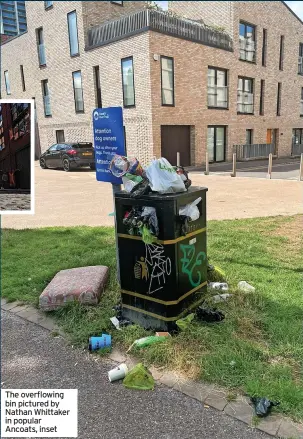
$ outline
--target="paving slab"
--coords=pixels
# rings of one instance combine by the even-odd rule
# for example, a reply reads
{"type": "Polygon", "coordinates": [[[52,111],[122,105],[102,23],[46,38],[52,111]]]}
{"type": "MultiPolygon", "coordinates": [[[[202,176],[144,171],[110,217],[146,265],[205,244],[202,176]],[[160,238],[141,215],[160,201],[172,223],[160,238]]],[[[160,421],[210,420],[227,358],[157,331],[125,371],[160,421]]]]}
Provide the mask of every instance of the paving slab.
{"type": "Polygon", "coordinates": [[[180,379],[182,380],[178,380],[174,386],[174,390],[175,389],[193,398],[202,402],[204,402],[209,394],[213,391],[213,386],[204,384],[189,380],[184,380],[180,379]]]}
{"type": "Polygon", "coordinates": [[[9,302],[2,305],[1,303],[1,308],[4,310],[9,311],[18,306],[23,305],[23,303],[19,301],[14,301],[16,302],[9,302]]]}
{"type": "Polygon", "coordinates": [[[159,381],[160,379],[163,375],[164,371],[156,368],[157,367],[152,366],[148,368],[148,369],[152,375],[155,381],[159,381]]]}
{"type": "Polygon", "coordinates": [[[261,419],[260,419],[256,426],[259,430],[264,431],[264,432],[274,436],[276,435],[279,429],[283,419],[282,416],[273,414],[265,418],[261,419]]]}
{"type": "Polygon", "coordinates": [[[279,428],[277,435],[282,438],[285,439],[303,439],[303,425],[296,424],[292,422],[289,420],[283,419],[279,428]]]}
{"type": "Polygon", "coordinates": [[[114,348],[111,353],[110,353],[108,357],[113,361],[117,362],[118,363],[124,363],[126,360],[126,355],[125,355],[119,350],[114,348]]]}
{"type": "Polygon", "coordinates": [[[175,373],[170,371],[166,371],[162,376],[159,381],[169,387],[174,387],[176,383],[180,380],[180,377],[175,373]]]}
{"type": "Polygon", "coordinates": [[[226,393],[222,390],[213,389],[210,393],[205,400],[205,404],[217,409],[218,410],[223,411],[227,404],[228,404],[228,400],[226,398],[226,393]]]}
{"type": "Polygon", "coordinates": [[[4,306],[7,302],[5,298],[1,298],[1,308],[3,304],[4,306]]]}
{"type": "Polygon", "coordinates": [[[252,424],[252,420],[254,415],[254,410],[252,406],[250,406],[246,398],[242,397],[241,397],[235,401],[232,401],[228,403],[224,409],[224,412],[229,415],[233,417],[250,425],[252,424]]]}

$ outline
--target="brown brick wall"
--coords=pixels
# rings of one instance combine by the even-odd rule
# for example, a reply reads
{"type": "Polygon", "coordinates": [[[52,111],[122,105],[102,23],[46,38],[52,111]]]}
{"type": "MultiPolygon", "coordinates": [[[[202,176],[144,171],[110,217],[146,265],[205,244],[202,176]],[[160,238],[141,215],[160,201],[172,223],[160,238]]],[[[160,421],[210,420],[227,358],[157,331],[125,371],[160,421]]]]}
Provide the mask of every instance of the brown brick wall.
{"type": "Polygon", "coordinates": [[[233,34],[233,27],[234,23],[233,14],[233,1],[169,1],[169,10],[181,16],[196,20],[203,20],[206,25],[214,26],[224,28],[225,31],[231,35],[233,34]]]}
{"type": "Polygon", "coordinates": [[[156,33],[151,33],[150,42],[150,52],[153,117],[154,151],[157,156],[161,155],[161,125],[195,125],[195,139],[193,164],[204,163],[207,146],[207,125],[226,125],[228,142],[226,158],[231,161],[233,145],[246,143],[246,129],[254,129],[254,143],[266,143],[266,129],[279,129],[278,148],[279,156],[291,155],[292,128],[303,128],[303,120],[300,116],[300,92],[303,85],[303,77],[297,74],[297,65],[299,42],[303,42],[303,26],[281,2],[234,2],[235,52],[231,53],[156,33]],[[209,65],[229,69],[229,110],[207,109],[207,71],[209,65]],[[160,62],[154,61],[153,53],[173,57],[175,70],[175,107],[161,107],[160,70],[160,62]],[[245,20],[257,26],[257,64],[239,61],[238,43],[238,27],[239,19],[245,20]],[[238,75],[254,78],[254,115],[237,115],[237,87],[238,75]],[[262,68],[262,39],[263,27],[268,30],[267,66],[262,68]],[[260,79],[265,79],[265,116],[259,116],[260,79]],[[280,34],[285,35],[284,62],[284,71],[279,71],[280,34]],[[282,82],[282,96],[281,117],[276,117],[277,93],[278,82],[282,82]]]}

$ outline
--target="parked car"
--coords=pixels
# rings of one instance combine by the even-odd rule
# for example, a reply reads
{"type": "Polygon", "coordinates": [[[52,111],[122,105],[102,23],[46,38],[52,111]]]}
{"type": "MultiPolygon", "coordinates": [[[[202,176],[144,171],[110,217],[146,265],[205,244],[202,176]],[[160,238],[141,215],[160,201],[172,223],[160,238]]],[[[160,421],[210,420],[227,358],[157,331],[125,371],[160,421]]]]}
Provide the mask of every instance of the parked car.
{"type": "Polygon", "coordinates": [[[92,143],[86,142],[79,142],[77,143],[62,143],[53,145],[46,151],[40,156],[40,164],[41,168],[45,169],[50,168],[63,168],[67,172],[75,168],[88,166],[92,169],[95,169],[95,164],[94,149],[92,143]]]}

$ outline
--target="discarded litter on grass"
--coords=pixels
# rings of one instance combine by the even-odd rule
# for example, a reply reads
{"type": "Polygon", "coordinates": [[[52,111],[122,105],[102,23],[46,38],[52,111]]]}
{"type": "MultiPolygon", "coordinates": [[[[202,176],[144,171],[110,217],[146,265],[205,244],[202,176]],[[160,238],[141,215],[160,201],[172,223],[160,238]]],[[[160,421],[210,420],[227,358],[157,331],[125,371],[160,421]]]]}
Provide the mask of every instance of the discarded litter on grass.
{"type": "Polygon", "coordinates": [[[108,377],[110,382],[112,382],[123,379],[125,378],[128,372],[128,368],[126,364],[121,364],[108,372],[108,377]]]}
{"type": "Polygon", "coordinates": [[[148,346],[152,344],[159,343],[163,342],[167,340],[167,337],[165,336],[148,336],[134,341],[134,342],[127,351],[128,352],[134,347],[140,349],[148,346]]]}
{"type": "Polygon", "coordinates": [[[111,335],[107,334],[101,334],[101,336],[93,336],[89,338],[89,347],[88,345],[89,351],[94,351],[107,348],[111,348],[111,335]]]}
{"type": "Polygon", "coordinates": [[[255,292],[255,288],[251,285],[245,281],[240,281],[238,284],[238,289],[244,292],[255,292]]]}
{"type": "Polygon", "coordinates": [[[133,369],[131,369],[124,379],[123,384],[126,388],[138,390],[154,390],[154,379],[148,370],[144,366],[142,363],[138,363],[133,369]]]}
{"type": "Polygon", "coordinates": [[[212,282],[208,283],[208,288],[221,291],[228,291],[229,288],[227,283],[221,282],[212,282]]]}
{"type": "Polygon", "coordinates": [[[231,294],[220,294],[213,296],[213,300],[215,303],[224,302],[226,301],[234,295],[231,294]]]}
{"type": "Polygon", "coordinates": [[[204,321],[210,323],[223,321],[225,317],[224,313],[220,311],[215,308],[208,308],[201,306],[199,306],[196,311],[196,316],[198,320],[204,321]]]}
{"type": "Polygon", "coordinates": [[[185,330],[190,324],[193,320],[195,316],[196,315],[192,313],[183,318],[176,321],[176,324],[180,330],[185,330]]]}
{"type": "Polygon", "coordinates": [[[281,403],[279,402],[274,402],[269,400],[269,399],[262,397],[263,398],[257,397],[251,397],[251,401],[253,402],[255,409],[256,415],[260,417],[265,417],[269,415],[271,411],[272,407],[277,406],[281,403]]]}

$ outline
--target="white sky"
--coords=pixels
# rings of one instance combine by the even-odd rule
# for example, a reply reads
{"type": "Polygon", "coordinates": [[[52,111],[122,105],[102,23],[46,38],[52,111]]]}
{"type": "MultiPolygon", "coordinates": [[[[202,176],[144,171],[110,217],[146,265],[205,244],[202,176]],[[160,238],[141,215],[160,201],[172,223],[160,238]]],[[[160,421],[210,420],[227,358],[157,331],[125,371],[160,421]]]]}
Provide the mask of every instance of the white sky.
{"type": "MultiPolygon", "coordinates": [[[[295,1],[286,1],[286,2],[291,9],[296,13],[301,20],[303,20],[303,1],[301,0],[297,0],[295,1]]],[[[167,8],[167,1],[158,1],[154,2],[160,5],[165,9],[167,8]]]]}

